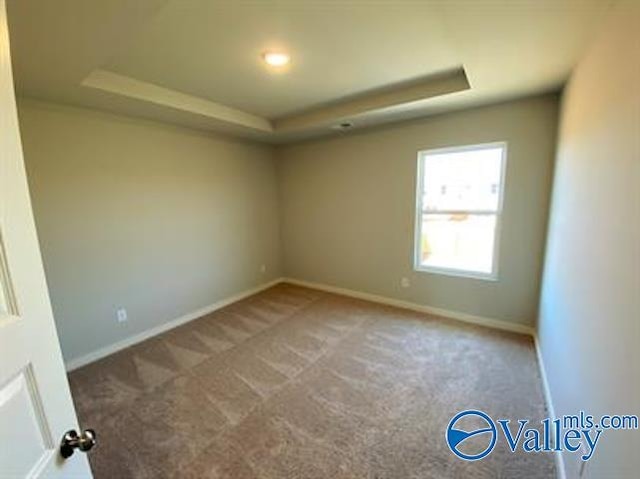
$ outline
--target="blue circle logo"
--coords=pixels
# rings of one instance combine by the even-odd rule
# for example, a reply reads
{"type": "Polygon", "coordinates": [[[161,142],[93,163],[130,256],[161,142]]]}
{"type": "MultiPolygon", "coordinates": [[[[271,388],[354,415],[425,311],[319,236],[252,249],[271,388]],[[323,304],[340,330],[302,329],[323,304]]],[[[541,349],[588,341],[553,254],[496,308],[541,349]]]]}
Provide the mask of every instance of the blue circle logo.
{"type": "Polygon", "coordinates": [[[450,449],[454,454],[463,459],[469,461],[473,461],[481,459],[485,457],[492,451],[495,446],[497,438],[497,430],[494,422],[486,413],[475,410],[467,410],[459,413],[451,419],[446,431],[446,440],[450,449]],[[468,451],[464,444],[473,446],[473,452],[468,451]],[[472,441],[466,441],[472,437],[479,438],[472,441]]]}

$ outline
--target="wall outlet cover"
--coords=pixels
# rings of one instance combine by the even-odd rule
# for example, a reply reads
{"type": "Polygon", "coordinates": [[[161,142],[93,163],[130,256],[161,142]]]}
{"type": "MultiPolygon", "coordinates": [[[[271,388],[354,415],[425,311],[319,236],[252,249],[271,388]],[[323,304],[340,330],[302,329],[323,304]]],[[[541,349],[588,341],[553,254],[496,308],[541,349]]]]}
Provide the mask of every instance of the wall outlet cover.
{"type": "Polygon", "coordinates": [[[117,322],[123,322],[127,321],[128,318],[126,309],[122,308],[121,308],[116,311],[117,322]]]}

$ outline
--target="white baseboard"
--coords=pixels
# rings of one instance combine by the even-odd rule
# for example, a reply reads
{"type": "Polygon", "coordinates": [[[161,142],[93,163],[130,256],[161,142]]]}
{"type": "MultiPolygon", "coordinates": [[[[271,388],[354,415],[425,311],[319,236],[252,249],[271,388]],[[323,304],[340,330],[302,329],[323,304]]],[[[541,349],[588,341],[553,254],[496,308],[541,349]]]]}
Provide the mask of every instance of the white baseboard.
{"type": "MultiPolygon", "coordinates": [[[[542,381],[544,394],[550,418],[555,421],[556,417],[543,358],[540,347],[538,338],[534,328],[524,325],[433,307],[387,297],[319,283],[284,277],[273,280],[269,282],[218,301],[210,305],[164,323],[158,326],[66,362],[66,371],[71,371],[85,365],[193,320],[283,282],[342,295],[443,317],[496,329],[530,335],[534,338],[536,353],[542,381]]],[[[559,479],[566,479],[566,475],[562,453],[558,451],[555,456],[557,470],[559,479]]]]}
{"type": "Polygon", "coordinates": [[[169,330],[205,315],[209,314],[230,304],[269,288],[283,281],[281,277],[269,282],[239,293],[218,301],[212,304],[177,318],[168,321],[157,326],[114,343],[82,356],[67,361],[65,365],[67,371],[71,371],[138,343],[169,330]]]}
{"type": "MultiPolygon", "coordinates": [[[[540,372],[545,400],[549,414],[549,418],[553,421],[556,417],[544,362],[536,332],[533,327],[469,314],[465,313],[427,306],[368,293],[317,283],[291,278],[283,278],[284,282],[356,298],[426,313],[502,330],[525,334],[533,336],[538,364],[540,372]]],[[[566,471],[562,452],[555,452],[555,459],[558,479],[566,479],[566,471]]]]}
{"type": "Polygon", "coordinates": [[[533,327],[526,325],[473,315],[466,313],[433,307],[373,294],[317,283],[285,277],[283,281],[292,284],[320,290],[397,307],[448,318],[496,329],[504,330],[534,336],[535,331],[533,327]]]}
{"type": "Polygon", "coordinates": [[[520,333],[534,336],[534,329],[526,325],[519,324],[438,308],[353,290],[291,278],[278,278],[267,283],[231,296],[200,309],[166,322],[160,325],[129,337],[84,355],[68,360],[65,364],[67,371],[71,371],[169,330],[193,320],[280,283],[284,282],[343,295],[356,298],[453,319],[497,329],[520,333]]]}
{"type": "MultiPolygon", "coordinates": [[[[538,335],[534,333],[534,340],[537,358],[542,382],[545,399],[550,420],[554,422],[557,418],[553,402],[545,365],[539,341],[538,335]]],[[[557,472],[557,479],[566,479],[566,472],[563,455],[561,451],[557,451],[555,454],[555,460],[557,472]]]]}

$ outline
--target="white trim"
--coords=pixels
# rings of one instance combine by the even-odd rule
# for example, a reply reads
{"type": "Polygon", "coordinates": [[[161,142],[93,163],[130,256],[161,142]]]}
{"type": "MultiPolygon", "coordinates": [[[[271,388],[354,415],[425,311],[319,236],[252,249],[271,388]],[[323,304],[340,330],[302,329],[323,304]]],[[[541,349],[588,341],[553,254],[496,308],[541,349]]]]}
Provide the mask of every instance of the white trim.
{"type": "MultiPolygon", "coordinates": [[[[534,329],[529,326],[438,308],[339,287],[286,277],[282,277],[216,302],[210,305],[167,322],[161,325],[69,361],[65,364],[67,371],[71,371],[128,347],[181,325],[283,282],[374,302],[448,318],[500,330],[504,330],[533,336],[538,364],[542,381],[544,396],[550,418],[555,421],[556,417],[543,358],[538,337],[534,329]]],[[[556,452],[555,457],[558,479],[566,479],[564,460],[561,452],[556,452]]]]}
{"type": "Polygon", "coordinates": [[[464,278],[475,279],[480,279],[480,280],[497,282],[499,281],[497,274],[489,273],[476,272],[468,270],[430,266],[414,265],[414,270],[418,272],[464,278]]]}
{"type": "Polygon", "coordinates": [[[233,295],[197,310],[186,314],[182,316],[168,321],[162,324],[109,345],[87,354],[72,359],[66,362],[65,366],[67,371],[71,371],[112,354],[123,349],[138,343],[200,317],[209,314],[230,304],[238,301],[262,291],[282,282],[283,278],[278,278],[269,282],[233,295]]]}
{"type": "MultiPolygon", "coordinates": [[[[554,422],[557,418],[552,398],[544,361],[537,333],[534,333],[534,341],[537,359],[539,367],[545,400],[547,407],[549,418],[554,422]]],[[[557,472],[557,479],[566,479],[566,472],[563,455],[561,451],[556,451],[555,456],[555,460],[557,472]]]]}
{"type": "Polygon", "coordinates": [[[531,326],[478,316],[467,313],[443,309],[379,295],[362,292],[334,286],[285,277],[283,282],[347,296],[393,306],[461,321],[491,328],[524,334],[534,336],[534,330],[531,326]]]}
{"type": "MultiPolygon", "coordinates": [[[[415,271],[420,272],[491,281],[498,281],[499,275],[499,260],[503,207],[505,192],[508,144],[505,140],[487,143],[420,150],[417,155],[416,182],[416,198],[414,226],[413,266],[415,271]],[[445,267],[425,266],[421,264],[422,230],[422,220],[425,212],[422,204],[424,184],[423,179],[424,160],[428,155],[432,155],[470,151],[475,151],[500,148],[502,152],[498,203],[496,211],[491,212],[481,211],[467,211],[468,214],[488,214],[495,215],[496,219],[494,230],[494,239],[491,272],[487,273],[476,271],[445,267]]],[[[448,214],[448,211],[434,211],[429,214],[448,214]]]]}
{"type": "MultiPolygon", "coordinates": [[[[538,365],[540,373],[545,401],[550,419],[555,420],[556,416],[543,358],[537,334],[533,327],[469,314],[465,313],[437,308],[382,296],[314,282],[285,277],[283,282],[365,300],[443,317],[496,329],[529,335],[533,337],[538,365]]],[[[558,451],[554,454],[558,479],[566,479],[566,471],[562,452],[558,451]]]]}

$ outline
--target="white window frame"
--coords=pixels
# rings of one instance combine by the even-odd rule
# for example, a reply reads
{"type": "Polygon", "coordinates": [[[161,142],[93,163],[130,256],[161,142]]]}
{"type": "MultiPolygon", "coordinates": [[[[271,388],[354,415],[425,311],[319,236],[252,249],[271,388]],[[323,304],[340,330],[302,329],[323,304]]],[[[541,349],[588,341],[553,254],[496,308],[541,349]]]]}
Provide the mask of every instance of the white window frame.
{"type": "Polygon", "coordinates": [[[492,281],[498,281],[499,275],[499,257],[503,207],[507,160],[507,141],[496,142],[423,150],[419,151],[417,156],[416,183],[416,199],[413,254],[414,270],[420,272],[492,281]],[[498,203],[496,211],[473,211],[461,210],[437,212],[445,214],[466,213],[477,215],[488,214],[496,216],[496,223],[494,233],[494,241],[492,271],[488,273],[453,268],[426,266],[421,264],[421,252],[423,201],[423,190],[424,168],[425,158],[429,155],[449,153],[456,153],[476,150],[502,148],[502,155],[498,203]]]}

